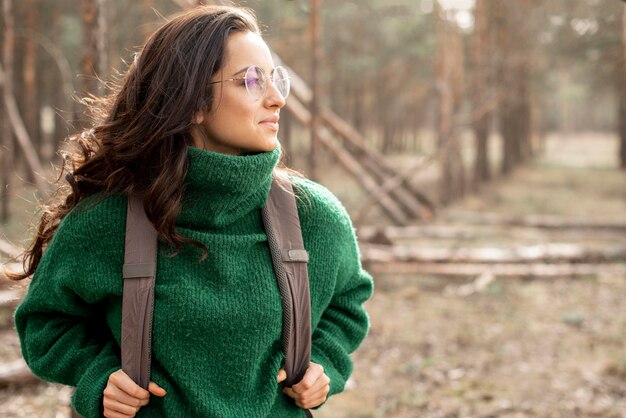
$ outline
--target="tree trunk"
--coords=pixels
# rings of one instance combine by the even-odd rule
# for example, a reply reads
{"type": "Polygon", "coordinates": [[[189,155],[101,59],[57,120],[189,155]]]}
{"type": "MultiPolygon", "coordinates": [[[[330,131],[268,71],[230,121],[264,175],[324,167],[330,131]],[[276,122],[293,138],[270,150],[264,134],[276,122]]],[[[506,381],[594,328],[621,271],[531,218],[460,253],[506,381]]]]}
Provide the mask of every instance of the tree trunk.
{"type": "MultiPolygon", "coordinates": [[[[107,34],[108,30],[107,19],[107,0],[97,0],[97,21],[96,32],[97,62],[97,66],[96,68],[98,77],[104,80],[108,78],[108,66],[109,64],[107,44],[107,34]]],[[[97,82],[97,90],[100,95],[104,94],[104,84],[97,82]]]]}
{"type": "Polygon", "coordinates": [[[99,69],[98,58],[98,11],[97,0],[81,0],[84,39],[82,61],[82,69],[81,86],[82,94],[86,95],[91,94],[96,94],[98,89],[97,76],[97,70],[99,69]]]}
{"type": "Polygon", "coordinates": [[[38,151],[41,147],[40,118],[40,111],[37,90],[37,46],[35,38],[31,34],[38,33],[37,23],[38,21],[38,9],[35,0],[26,0],[27,25],[29,36],[25,38],[23,65],[23,77],[24,89],[23,94],[24,100],[23,112],[26,125],[33,144],[38,151]]]}
{"type": "Polygon", "coordinates": [[[435,63],[435,68],[437,92],[437,117],[436,128],[438,139],[438,150],[440,161],[440,202],[445,205],[450,203],[462,195],[464,190],[464,169],[459,145],[454,128],[454,120],[460,104],[462,76],[462,55],[461,38],[457,31],[448,24],[440,14],[440,9],[436,6],[435,11],[437,22],[437,49],[435,63]]]}
{"type": "MultiPolygon", "coordinates": [[[[1,172],[2,176],[0,186],[1,211],[0,216],[4,223],[10,218],[10,194],[12,191],[12,180],[14,149],[14,145],[13,134],[8,116],[6,105],[3,105],[4,108],[2,129],[3,141],[2,163],[1,172]]],[[[12,7],[12,0],[3,0],[3,11],[4,31],[3,35],[4,41],[2,54],[4,64],[6,68],[4,75],[3,86],[3,95],[13,95],[13,54],[15,38],[14,29],[14,23],[12,7]]]]}
{"type": "MultiPolygon", "coordinates": [[[[57,87],[52,89],[53,93],[53,106],[55,110],[55,123],[53,141],[53,148],[55,151],[59,149],[63,140],[67,134],[67,120],[75,120],[73,105],[69,105],[64,94],[64,89],[61,89],[57,87]],[[62,112],[68,115],[64,118],[62,112]]],[[[52,40],[55,45],[60,45],[61,39],[61,12],[59,4],[56,2],[52,4],[51,35],[52,40]]],[[[63,74],[61,73],[57,83],[61,83],[63,79],[63,74]]]]}
{"type": "Polygon", "coordinates": [[[626,6],[625,4],[622,13],[622,59],[619,77],[620,77],[620,83],[621,87],[619,90],[619,116],[618,116],[620,144],[619,149],[619,165],[622,170],[626,170],[626,6]]]}
{"type": "Polygon", "coordinates": [[[320,95],[319,74],[322,52],[320,26],[320,4],[322,0],[311,0],[310,8],[311,12],[310,22],[311,40],[311,82],[312,96],[311,107],[310,142],[310,177],[314,180],[319,180],[319,165],[320,159],[317,134],[320,126],[320,105],[319,101],[320,95]]]}
{"type": "Polygon", "coordinates": [[[474,13],[475,19],[475,28],[473,37],[472,52],[474,68],[473,69],[473,114],[474,116],[472,120],[475,139],[474,185],[477,185],[490,180],[488,144],[489,128],[489,118],[490,112],[483,111],[479,113],[477,111],[485,106],[488,96],[487,92],[489,91],[488,84],[489,76],[488,72],[490,67],[488,60],[490,47],[489,25],[490,21],[489,17],[488,0],[477,0],[474,13]]]}
{"type": "MultiPolygon", "coordinates": [[[[496,64],[497,82],[497,86],[498,90],[505,92],[510,88],[510,78],[508,64],[510,60],[510,46],[508,40],[508,20],[506,16],[505,6],[499,2],[494,3],[494,21],[496,29],[496,51],[494,55],[499,58],[496,64]]],[[[500,170],[502,174],[506,175],[513,169],[513,154],[512,150],[513,136],[513,130],[511,116],[514,112],[511,94],[504,93],[501,99],[498,114],[500,135],[502,140],[501,153],[501,161],[500,170]]]]}
{"type": "Polygon", "coordinates": [[[526,14],[530,5],[524,0],[518,0],[508,3],[505,8],[499,1],[495,7],[496,19],[498,24],[497,45],[497,54],[500,58],[498,65],[498,88],[503,92],[500,113],[500,129],[503,141],[503,150],[501,172],[506,175],[515,167],[530,157],[531,153],[531,146],[530,79],[530,69],[529,65],[531,50],[529,42],[529,31],[528,22],[517,16],[526,14]]]}

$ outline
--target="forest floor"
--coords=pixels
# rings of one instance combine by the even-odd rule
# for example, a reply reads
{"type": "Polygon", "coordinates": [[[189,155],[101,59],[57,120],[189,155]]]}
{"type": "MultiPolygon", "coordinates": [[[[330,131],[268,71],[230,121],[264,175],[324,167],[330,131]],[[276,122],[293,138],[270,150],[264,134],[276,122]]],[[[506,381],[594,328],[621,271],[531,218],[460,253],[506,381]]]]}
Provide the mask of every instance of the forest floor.
{"type": "MultiPolygon", "coordinates": [[[[478,279],[406,274],[375,274],[375,295],[365,304],[371,319],[371,332],[354,356],[355,370],[344,392],[332,398],[315,414],[317,418],[463,418],[467,417],[626,418],[626,276],[609,272],[574,278],[543,278],[529,279],[494,277],[488,285],[471,292],[463,291],[478,279]]],[[[421,238],[419,242],[403,242],[417,246],[444,247],[554,243],[583,243],[598,247],[625,247],[626,234],[614,231],[560,230],[474,224],[475,215],[514,216],[547,215],[584,221],[626,222],[626,174],[616,169],[616,138],[598,135],[548,137],[542,158],[441,211],[434,224],[475,229],[475,233],[454,238],[421,238]]],[[[70,391],[63,386],[41,383],[0,389],[0,417],[66,417],[70,391]]],[[[11,325],[11,311],[0,315],[0,362],[5,363],[19,357],[19,344],[11,325]]],[[[349,194],[354,187],[339,174],[328,169],[329,187],[336,192],[349,209],[360,199],[349,194]]],[[[19,227],[4,225],[5,233],[19,227]]],[[[623,266],[623,260],[613,264],[623,266]]]]}

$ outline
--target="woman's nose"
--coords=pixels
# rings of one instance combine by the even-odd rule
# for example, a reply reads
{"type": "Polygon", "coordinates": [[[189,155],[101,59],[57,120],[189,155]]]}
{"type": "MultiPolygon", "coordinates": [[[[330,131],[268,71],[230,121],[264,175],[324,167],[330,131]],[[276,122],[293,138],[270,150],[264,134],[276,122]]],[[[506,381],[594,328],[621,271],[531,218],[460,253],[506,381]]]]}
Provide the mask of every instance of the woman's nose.
{"type": "Polygon", "coordinates": [[[268,102],[269,106],[276,106],[280,108],[284,107],[286,103],[286,98],[282,96],[282,95],[276,86],[273,80],[271,78],[266,81],[267,85],[267,88],[265,100],[268,102]]]}

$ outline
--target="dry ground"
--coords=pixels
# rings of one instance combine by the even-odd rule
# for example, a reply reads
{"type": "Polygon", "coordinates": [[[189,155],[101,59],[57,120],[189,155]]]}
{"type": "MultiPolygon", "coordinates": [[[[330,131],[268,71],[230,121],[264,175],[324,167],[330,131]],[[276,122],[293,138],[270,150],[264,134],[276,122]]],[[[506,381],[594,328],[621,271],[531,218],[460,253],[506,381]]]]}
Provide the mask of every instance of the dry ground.
{"type": "MultiPolygon", "coordinates": [[[[354,355],[355,371],[346,391],[331,399],[315,416],[319,418],[497,417],[600,418],[626,418],[626,277],[604,275],[576,278],[523,280],[497,278],[481,291],[465,296],[459,290],[468,281],[450,278],[386,274],[375,276],[376,293],[367,304],[372,323],[370,335],[354,355]]],[[[616,141],[613,137],[587,135],[566,138],[550,137],[546,144],[546,157],[529,167],[516,171],[510,179],[497,181],[493,186],[467,198],[442,213],[437,222],[441,224],[467,224],[468,213],[491,213],[507,215],[545,214],[581,219],[626,221],[626,174],[615,169],[616,141]]],[[[626,245],[626,237],[613,233],[550,232],[520,228],[485,228],[484,232],[459,241],[435,240],[414,244],[436,246],[552,242],[580,242],[598,245],[626,245]]],[[[0,390],[0,417],[66,417],[69,391],[61,386],[41,384],[35,386],[0,390]]],[[[0,361],[8,361],[18,356],[18,342],[9,327],[11,314],[4,313],[0,361]]],[[[357,207],[359,197],[351,183],[329,178],[327,182],[350,208],[357,207]]]]}

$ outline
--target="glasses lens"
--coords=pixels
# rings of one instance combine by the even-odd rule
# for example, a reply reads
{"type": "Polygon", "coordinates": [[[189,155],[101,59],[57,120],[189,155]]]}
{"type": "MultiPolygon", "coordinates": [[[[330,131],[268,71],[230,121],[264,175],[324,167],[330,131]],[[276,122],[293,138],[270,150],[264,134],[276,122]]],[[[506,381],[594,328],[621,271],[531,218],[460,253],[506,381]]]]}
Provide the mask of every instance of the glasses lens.
{"type": "Polygon", "coordinates": [[[258,100],[264,96],[266,83],[263,76],[263,72],[261,68],[254,66],[250,66],[247,70],[245,74],[245,82],[246,88],[249,94],[254,100],[258,100]]]}
{"type": "Polygon", "coordinates": [[[273,82],[276,87],[284,99],[288,96],[290,89],[290,83],[289,76],[286,69],[282,66],[278,66],[274,69],[273,76],[273,82]]]}

